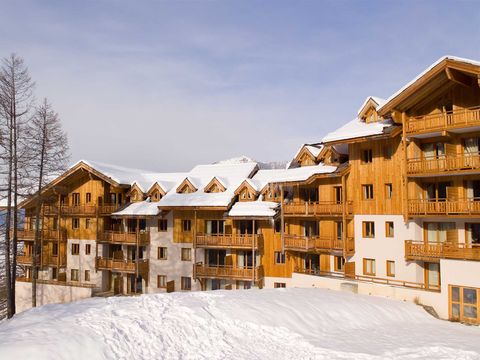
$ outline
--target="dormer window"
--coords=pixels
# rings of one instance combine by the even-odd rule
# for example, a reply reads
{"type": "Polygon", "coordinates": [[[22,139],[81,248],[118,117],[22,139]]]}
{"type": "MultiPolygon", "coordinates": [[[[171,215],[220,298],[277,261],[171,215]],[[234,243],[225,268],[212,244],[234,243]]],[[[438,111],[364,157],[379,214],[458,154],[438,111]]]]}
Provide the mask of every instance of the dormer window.
{"type": "Polygon", "coordinates": [[[207,185],[204,190],[207,193],[213,193],[224,192],[226,189],[222,182],[217,178],[215,176],[207,185]]]}
{"type": "Polygon", "coordinates": [[[197,190],[197,189],[187,177],[178,187],[176,191],[178,193],[184,193],[184,194],[196,192],[197,190]]]}

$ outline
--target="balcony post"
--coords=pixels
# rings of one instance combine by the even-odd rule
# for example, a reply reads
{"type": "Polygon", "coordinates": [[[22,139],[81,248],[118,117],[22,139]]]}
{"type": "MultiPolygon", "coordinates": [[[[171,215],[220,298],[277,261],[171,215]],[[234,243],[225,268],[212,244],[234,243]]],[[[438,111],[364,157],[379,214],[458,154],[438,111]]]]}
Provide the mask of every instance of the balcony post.
{"type": "Polygon", "coordinates": [[[284,192],[283,185],[280,185],[281,196],[280,201],[281,199],[281,237],[282,253],[286,252],[285,251],[284,231],[285,224],[284,223],[284,192]]]}
{"type": "Polygon", "coordinates": [[[252,286],[254,286],[255,282],[255,242],[254,240],[256,232],[256,224],[255,220],[252,220],[253,222],[252,246],[252,286]]]}
{"type": "Polygon", "coordinates": [[[139,228],[140,220],[137,216],[136,223],[136,246],[135,271],[134,288],[134,292],[137,293],[137,281],[139,269],[139,248],[140,230],[139,228]]]}
{"type": "Polygon", "coordinates": [[[408,152],[407,147],[407,142],[406,129],[408,121],[406,113],[402,112],[402,135],[403,157],[403,162],[402,160],[403,168],[402,174],[403,190],[403,200],[402,202],[404,207],[403,212],[404,221],[407,222],[409,214],[408,213],[408,190],[407,159],[408,152]]]}

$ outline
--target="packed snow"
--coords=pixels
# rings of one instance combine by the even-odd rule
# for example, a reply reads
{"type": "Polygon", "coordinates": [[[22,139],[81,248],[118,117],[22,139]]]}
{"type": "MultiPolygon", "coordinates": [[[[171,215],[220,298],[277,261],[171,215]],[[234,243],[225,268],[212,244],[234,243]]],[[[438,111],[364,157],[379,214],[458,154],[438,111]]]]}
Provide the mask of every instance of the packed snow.
{"type": "Polygon", "coordinates": [[[49,305],[22,313],[14,318],[0,323],[0,359],[215,359],[362,359],[476,359],[480,358],[480,328],[435,319],[417,305],[387,299],[321,289],[292,289],[285,289],[172,293],[131,297],[93,298],[69,304],[49,305]]]}

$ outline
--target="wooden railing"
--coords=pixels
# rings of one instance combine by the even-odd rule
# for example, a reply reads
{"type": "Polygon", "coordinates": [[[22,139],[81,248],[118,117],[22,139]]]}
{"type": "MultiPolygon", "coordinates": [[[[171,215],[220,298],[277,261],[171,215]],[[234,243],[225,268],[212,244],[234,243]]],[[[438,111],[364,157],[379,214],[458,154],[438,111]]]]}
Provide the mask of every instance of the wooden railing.
{"type": "MultiPolygon", "coordinates": [[[[94,204],[84,205],[69,205],[63,204],[60,206],[61,214],[66,216],[73,215],[77,215],[94,216],[98,213],[100,215],[108,215],[118,210],[122,205],[116,204],[106,203],[98,205],[94,204]]],[[[59,209],[58,205],[43,205],[43,214],[51,216],[52,215],[58,215],[59,209]]]]}
{"type": "Polygon", "coordinates": [[[475,260],[480,262],[480,244],[450,243],[452,242],[436,243],[432,243],[428,242],[407,240],[405,243],[405,258],[409,260],[419,260],[438,259],[442,258],[449,259],[475,260]]]}
{"type": "MultiPolygon", "coordinates": [[[[300,202],[286,203],[283,210],[285,215],[343,215],[343,208],[344,204],[340,202],[330,201],[324,201],[322,202],[300,202]]],[[[353,206],[352,202],[347,202],[345,205],[347,214],[351,214],[353,210],[353,206]]]]}
{"type": "MultiPolygon", "coordinates": [[[[342,251],[344,248],[343,240],[339,239],[335,237],[326,237],[316,236],[312,237],[296,235],[286,234],[284,236],[285,250],[308,252],[338,251],[342,251]]],[[[354,242],[353,238],[347,238],[347,252],[354,252],[354,242]]]]}
{"type": "Polygon", "coordinates": [[[42,265],[57,266],[63,267],[66,266],[66,256],[50,255],[43,255],[42,260],[42,265]]]}
{"type": "Polygon", "coordinates": [[[121,244],[136,245],[138,240],[139,245],[148,245],[150,242],[150,234],[147,230],[146,232],[142,231],[138,233],[134,232],[109,231],[108,231],[100,231],[97,238],[99,242],[115,244],[121,244]]]}
{"type": "Polygon", "coordinates": [[[458,199],[454,200],[444,199],[429,200],[423,199],[412,199],[408,200],[408,211],[409,215],[417,216],[428,215],[480,215],[480,199],[458,199]]]}
{"type": "MultiPolygon", "coordinates": [[[[32,265],[33,261],[33,255],[29,254],[31,255],[18,254],[20,255],[17,255],[17,264],[22,265],[32,265]]],[[[41,256],[37,255],[37,265],[40,265],[40,257],[41,256]]]]}
{"type": "MultiPolygon", "coordinates": [[[[101,257],[96,257],[96,266],[98,270],[107,270],[120,272],[131,273],[135,273],[137,269],[137,262],[134,260],[127,260],[111,258],[101,257]]],[[[148,269],[149,263],[148,259],[138,259],[138,273],[148,273],[148,269]]]]}
{"type": "MultiPolygon", "coordinates": [[[[59,230],[40,230],[40,239],[47,240],[54,240],[67,241],[67,233],[65,229],[59,230]]],[[[21,241],[35,241],[35,230],[27,229],[29,230],[21,229],[17,229],[17,238],[21,241]]],[[[13,237],[13,229],[10,232],[11,237],[13,237]]]]}
{"type": "Polygon", "coordinates": [[[476,106],[471,108],[453,111],[448,113],[434,114],[427,115],[408,118],[406,122],[406,133],[410,135],[431,132],[437,132],[457,128],[479,126],[480,124],[480,107],[476,106]]]}
{"type": "Polygon", "coordinates": [[[428,285],[428,286],[424,283],[420,283],[400,280],[394,279],[382,278],[370,276],[358,275],[349,275],[344,273],[338,272],[327,272],[321,271],[317,269],[307,269],[295,267],[294,272],[303,274],[334,278],[364,282],[386,285],[404,287],[436,292],[440,292],[440,286],[436,286],[428,285]]]}
{"type": "Polygon", "coordinates": [[[448,155],[432,158],[418,158],[408,159],[407,164],[407,171],[409,175],[430,174],[436,174],[446,172],[457,172],[474,170],[480,168],[480,156],[477,154],[457,154],[453,155],[448,155]]]}
{"type": "Polygon", "coordinates": [[[195,264],[193,269],[195,278],[209,278],[232,279],[243,280],[250,281],[248,280],[258,281],[264,277],[263,266],[258,266],[253,269],[251,266],[247,267],[239,267],[228,265],[208,265],[201,263],[195,264]]]}
{"type": "Polygon", "coordinates": [[[263,242],[263,235],[259,234],[251,235],[253,234],[234,234],[236,235],[228,234],[197,234],[195,244],[197,247],[210,248],[233,248],[252,249],[253,247],[258,248],[263,242]]]}

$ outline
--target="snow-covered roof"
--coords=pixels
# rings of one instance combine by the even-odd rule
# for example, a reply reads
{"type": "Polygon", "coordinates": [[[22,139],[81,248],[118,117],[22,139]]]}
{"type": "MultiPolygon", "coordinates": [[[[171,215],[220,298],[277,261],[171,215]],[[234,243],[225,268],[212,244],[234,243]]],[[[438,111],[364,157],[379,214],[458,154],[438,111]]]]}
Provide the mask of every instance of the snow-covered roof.
{"type": "Polygon", "coordinates": [[[321,174],[326,174],[335,172],[338,168],[335,166],[331,166],[321,163],[317,165],[286,169],[272,169],[260,170],[250,179],[247,180],[257,191],[261,191],[266,185],[270,183],[291,182],[304,181],[314,175],[321,174]]]}
{"type": "Polygon", "coordinates": [[[234,192],[244,179],[250,177],[257,167],[255,162],[231,162],[229,163],[221,163],[206,165],[199,165],[195,167],[187,174],[187,178],[195,185],[197,191],[190,193],[179,193],[172,191],[168,193],[160,200],[159,205],[169,207],[173,206],[192,207],[200,207],[204,206],[219,207],[225,207],[229,205],[235,196],[234,192]],[[214,177],[220,179],[226,190],[222,192],[207,193],[203,190],[211,181],[214,177]]]}
{"type": "Polygon", "coordinates": [[[274,217],[276,214],[280,205],[280,204],[275,202],[261,201],[261,199],[256,201],[252,201],[238,202],[233,205],[228,214],[229,216],[234,217],[274,217]]]}
{"type": "Polygon", "coordinates": [[[116,182],[120,184],[130,185],[137,184],[142,191],[145,192],[149,190],[155,183],[159,184],[166,193],[181,179],[185,177],[186,173],[164,173],[150,172],[145,170],[125,167],[93,161],[81,160],[74,164],[71,168],[76,166],[82,162],[116,182]]]}
{"type": "Polygon", "coordinates": [[[317,145],[303,144],[298,150],[295,155],[294,158],[297,158],[301,151],[305,148],[316,158],[319,155],[323,148],[323,145],[317,145]]]}
{"type": "Polygon", "coordinates": [[[386,102],[386,100],[382,98],[373,96],[368,96],[361,106],[358,111],[358,116],[362,112],[369,101],[370,100],[371,100],[378,105],[374,108],[377,109],[383,106],[386,102]]]}
{"type": "Polygon", "coordinates": [[[383,134],[387,128],[393,126],[393,122],[389,119],[377,122],[367,123],[361,119],[357,118],[351,121],[334,131],[327,134],[322,140],[322,142],[329,142],[336,141],[345,140],[368,136],[379,135],[383,134]]]}
{"type": "Polygon", "coordinates": [[[480,62],[474,60],[448,55],[447,55],[440,58],[428,67],[408,83],[392,95],[381,105],[376,110],[380,112],[387,103],[388,103],[398,96],[425,75],[442,62],[446,60],[451,60],[464,63],[470,64],[476,66],[480,66],[480,62]]]}
{"type": "Polygon", "coordinates": [[[147,200],[147,201],[136,202],[132,203],[125,208],[119,211],[111,214],[113,216],[154,216],[158,215],[160,211],[158,208],[159,202],[151,202],[147,200]]]}

